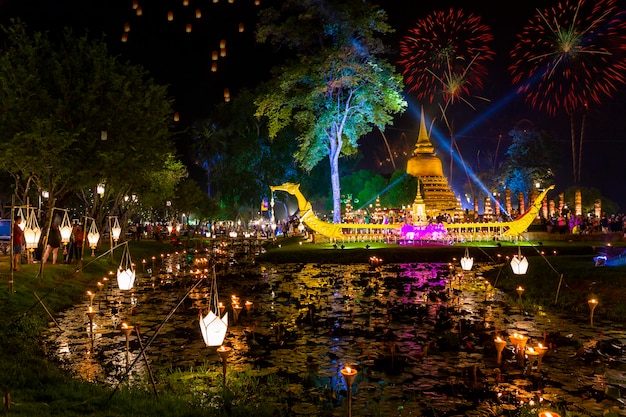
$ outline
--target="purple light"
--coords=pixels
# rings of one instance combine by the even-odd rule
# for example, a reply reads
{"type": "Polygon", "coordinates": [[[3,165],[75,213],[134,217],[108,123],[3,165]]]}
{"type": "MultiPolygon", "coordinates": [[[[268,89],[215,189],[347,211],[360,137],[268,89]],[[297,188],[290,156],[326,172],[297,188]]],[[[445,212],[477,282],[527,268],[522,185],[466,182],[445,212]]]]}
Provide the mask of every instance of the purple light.
{"type": "Polygon", "coordinates": [[[405,241],[426,240],[438,240],[442,239],[447,235],[447,231],[442,223],[430,223],[427,225],[415,225],[405,224],[401,227],[400,232],[405,241]]]}

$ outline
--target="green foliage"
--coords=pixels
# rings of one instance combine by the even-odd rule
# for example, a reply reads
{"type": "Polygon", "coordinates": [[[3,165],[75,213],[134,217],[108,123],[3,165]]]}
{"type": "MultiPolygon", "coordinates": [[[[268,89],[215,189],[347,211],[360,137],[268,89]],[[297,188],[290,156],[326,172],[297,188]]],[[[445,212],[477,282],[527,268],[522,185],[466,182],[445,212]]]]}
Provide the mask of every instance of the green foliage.
{"type": "MultiPolygon", "coordinates": [[[[117,209],[124,196],[139,189],[147,190],[153,184],[148,173],[161,170],[174,152],[168,129],[172,114],[171,103],[165,87],[154,84],[143,68],[118,61],[109,55],[104,42],[76,36],[69,30],[65,30],[56,43],[45,34],[37,32],[29,34],[24,24],[14,20],[10,26],[2,28],[6,37],[6,45],[0,58],[0,150],[5,156],[0,163],[0,168],[9,172],[13,178],[18,198],[24,201],[28,195],[33,201],[40,190],[48,190],[52,202],[66,203],[71,196],[94,187],[99,181],[108,184],[104,203],[111,204],[111,209],[117,209]]],[[[81,197],[86,206],[91,208],[93,195],[86,193],[81,197]]]]}
{"type": "Polygon", "coordinates": [[[507,151],[507,158],[502,167],[500,177],[501,189],[509,188],[515,194],[522,192],[526,193],[535,187],[537,182],[546,187],[554,183],[554,167],[558,166],[558,152],[555,146],[554,138],[544,131],[539,132],[532,129],[523,129],[515,128],[509,134],[513,140],[507,151]]]}
{"type": "Polygon", "coordinates": [[[334,222],[340,221],[339,157],[354,155],[358,149],[357,140],[376,126],[382,129],[391,122],[394,115],[405,111],[406,103],[402,97],[402,77],[396,74],[392,65],[376,57],[382,54],[385,47],[377,36],[392,32],[386,21],[386,14],[375,6],[360,1],[330,2],[321,6],[315,1],[290,0],[282,3],[280,9],[269,8],[261,13],[257,40],[275,45],[285,45],[295,52],[296,57],[274,71],[275,77],[255,101],[257,108],[256,115],[267,118],[270,138],[275,138],[278,133],[289,126],[295,128],[298,147],[294,158],[308,172],[325,158],[329,158],[333,198],[334,222]]]}

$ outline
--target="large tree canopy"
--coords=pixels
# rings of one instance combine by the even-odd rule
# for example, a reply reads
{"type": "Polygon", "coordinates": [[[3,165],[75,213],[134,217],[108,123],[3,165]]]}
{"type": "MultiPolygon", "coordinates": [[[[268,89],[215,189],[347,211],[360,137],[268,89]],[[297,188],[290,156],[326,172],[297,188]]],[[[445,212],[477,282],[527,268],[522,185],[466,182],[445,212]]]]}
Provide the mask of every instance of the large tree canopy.
{"type": "Polygon", "coordinates": [[[24,25],[18,21],[3,29],[5,41],[0,61],[0,151],[4,156],[0,161],[0,168],[10,173],[14,180],[18,199],[23,201],[42,190],[49,191],[52,206],[58,199],[62,204],[78,193],[91,200],[92,210],[97,204],[95,193],[84,192],[99,182],[106,183],[109,209],[113,209],[127,194],[151,188],[151,177],[146,173],[164,170],[170,164],[173,149],[168,132],[172,111],[165,87],[154,84],[141,67],[121,63],[109,55],[103,42],[90,40],[86,37],[76,37],[67,29],[57,42],[53,42],[47,34],[38,33],[28,34],[24,25]]]}
{"type": "Polygon", "coordinates": [[[358,150],[358,140],[376,126],[382,129],[391,122],[394,115],[404,111],[407,105],[401,95],[403,81],[391,65],[381,58],[385,48],[378,36],[392,31],[386,20],[386,13],[378,7],[363,1],[344,1],[288,0],[281,4],[280,9],[268,8],[261,13],[257,40],[277,46],[287,46],[296,57],[274,71],[275,76],[269,87],[257,100],[257,115],[268,117],[269,137],[273,138],[288,125],[296,128],[298,149],[294,157],[305,170],[310,170],[328,156],[333,197],[333,222],[341,222],[341,196],[338,163],[340,155],[354,155],[358,150]]]}

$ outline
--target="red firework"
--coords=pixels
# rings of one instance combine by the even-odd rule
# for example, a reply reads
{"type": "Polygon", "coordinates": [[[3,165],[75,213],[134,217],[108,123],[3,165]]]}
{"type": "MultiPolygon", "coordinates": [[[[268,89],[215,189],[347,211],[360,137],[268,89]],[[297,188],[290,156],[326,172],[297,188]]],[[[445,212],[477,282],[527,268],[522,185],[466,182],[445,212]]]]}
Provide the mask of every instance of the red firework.
{"type": "Polygon", "coordinates": [[[533,107],[554,116],[560,108],[570,114],[578,110],[585,110],[590,103],[600,104],[604,99],[612,97],[619,87],[626,82],[626,13],[617,11],[617,0],[565,0],[554,7],[537,12],[517,37],[517,42],[511,53],[512,63],[509,68],[518,93],[533,107]]]}
{"type": "Polygon", "coordinates": [[[461,10],[452,10],[433,12],[418,22],[400,42],[400,64],[407,87],[420,99],[428,99],[431,103],[437,95],[442,95],[445,103],[461,100],[482,89],[483,79],[487,74],[486,63],[493,60],[494,53],[488,45],[493,39],[489,26],[481,23],[481,18],[470,13],[466,14],[461,10]]]}

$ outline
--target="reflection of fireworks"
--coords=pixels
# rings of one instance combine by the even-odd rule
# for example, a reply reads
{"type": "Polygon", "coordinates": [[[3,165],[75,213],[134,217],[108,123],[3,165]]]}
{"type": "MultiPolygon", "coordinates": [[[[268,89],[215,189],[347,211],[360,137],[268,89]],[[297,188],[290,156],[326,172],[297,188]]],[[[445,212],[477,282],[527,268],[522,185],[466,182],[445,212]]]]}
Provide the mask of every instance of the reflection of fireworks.
{"type": "Polygon", "coordinates": [[[482,79],[488,73],[485,64],[493,59],[494,53],[490,50],[489,45],[493,38],[488,27],[480,22],[481,18],[472,14],[466,14],[461,10],[451,10],[434,12],[418,22],[400,42],[401,68],[410,92],[415,92],[418,99],[428,99],[431,103],[437,94],[442,94],[445,103],[452,102],[481,89],[483,85],[482,79]]]}
{"type": "Polygon", "coordinates": [[[617,13],[617,0],[566,0],[555,7],[538,12],[529,22],[518,37],[518,42],[510,53],[514,63],[509,68],[513,77],[513,83],[518,85],[518,90],[533,107],[554,115],[559,108],[564,109],[568,112],[584,109],[591,103],[599,104],[603,98],[608,98],[615,92],[618,86],[626,82],[626,55],[623,48],[626,43],[626,16],[624,12],[617,13]]]}

